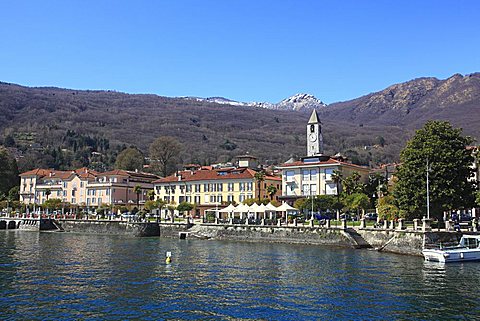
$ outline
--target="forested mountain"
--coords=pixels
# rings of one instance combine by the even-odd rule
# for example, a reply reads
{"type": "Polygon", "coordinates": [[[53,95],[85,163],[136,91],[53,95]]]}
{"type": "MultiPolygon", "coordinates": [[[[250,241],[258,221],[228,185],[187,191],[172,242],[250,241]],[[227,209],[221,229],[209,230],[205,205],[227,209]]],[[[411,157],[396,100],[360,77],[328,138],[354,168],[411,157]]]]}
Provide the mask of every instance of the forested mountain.
{"type": "MultiPolygon", "coordinates": [[[[170,98],[153,95],[135,95],[109,91],[86,91],[52,88],[32,88],[0,82],[0,140],[8,147],[17,151],[20,170],[25,170],[36,166],[66,168],[86,165],[100,170],[112,167],[118,152],[127,146],[135,145],[148,156],[148,146],[157,136],[175,136],[184,146],[181,162],[205,164],[230,160],[237,155],[248,153],[258,156],[264,163],[281,163],[293,155],[303,156],[306,150],[305,127],[310,112],[311,102],[317,99],[310,95],[295,95],[295,104],[310,108],[279,110],[239,104],[187,98],[170,98]],[[301,102],[302,98],[309,99],[306,103],[301,102]]],[[[350,101],[332,104],[319,106],[323,127],[326,152],[330,154],[340,152],[348,156],[357,163],[374,164],[397,160],[398,154],[408,137],[428,119],[448,119],[456,126],[464,127],[465,133],[480,138],[480,73],[466,76],[455,75],[446,80],[423,78],[392,86],[382,91],[364,96],[350,101]]]]}

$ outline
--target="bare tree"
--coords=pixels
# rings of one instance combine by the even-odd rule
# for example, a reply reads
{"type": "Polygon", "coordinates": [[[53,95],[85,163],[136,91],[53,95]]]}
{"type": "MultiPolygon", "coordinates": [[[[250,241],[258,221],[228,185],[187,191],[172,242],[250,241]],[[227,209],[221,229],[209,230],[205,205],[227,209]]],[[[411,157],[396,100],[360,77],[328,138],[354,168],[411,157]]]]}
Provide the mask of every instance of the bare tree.
{"type": "Polygon", "coordinates": [[[151,162],[151,166],[153,170],[158,172],[164,177],[168,176],[172,172],[175,170],[175,166],[179,155],[182,150],[182,146],[180,142],[173,137],[165,136],[161,136],[152,143],[149,148],[151,162]]]}

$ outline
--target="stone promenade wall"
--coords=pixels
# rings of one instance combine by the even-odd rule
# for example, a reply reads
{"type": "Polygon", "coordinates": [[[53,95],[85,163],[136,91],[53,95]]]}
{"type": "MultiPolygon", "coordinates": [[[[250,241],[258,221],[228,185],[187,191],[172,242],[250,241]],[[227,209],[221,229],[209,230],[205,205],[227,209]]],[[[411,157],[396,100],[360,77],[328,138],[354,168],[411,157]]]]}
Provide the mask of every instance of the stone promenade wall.
{"type": "Polygon", "coordinates": [[[199,227],[194,227],[192,233],[196,233],[197,235],[210,237],[215,239],[226,240],[234,240],[254,242],[292,243],[303,244],[330,245],[351,247],[356,245],[346,236],[344,230],[331,228],[330,229],[315,227],[293,227],[263,226],[203,224],[199,227]]]}
{"type": "Polygon", "coordinates": [[[424,234],[425,236],[425,244],[428,245],[442,243],[457,243],[461,236],[461,233],[451,232],[427,232],[404,230],[390,230],[368,229],[358,229],[357,232],[374,248],[381,249],[382,251],[396,253],[421,256],[424,242],[424,234]]]}
{"type": "Polygon", "coordinates": [[[59,220],[59,223],[62,229],[66,232],[71,232],[93,234],[127,235],[140,236],[140,237],[147,236],[160,236],[160,230],[157,223],[132,223],[116,221],[104,221],[82,220],[59,220]]]}

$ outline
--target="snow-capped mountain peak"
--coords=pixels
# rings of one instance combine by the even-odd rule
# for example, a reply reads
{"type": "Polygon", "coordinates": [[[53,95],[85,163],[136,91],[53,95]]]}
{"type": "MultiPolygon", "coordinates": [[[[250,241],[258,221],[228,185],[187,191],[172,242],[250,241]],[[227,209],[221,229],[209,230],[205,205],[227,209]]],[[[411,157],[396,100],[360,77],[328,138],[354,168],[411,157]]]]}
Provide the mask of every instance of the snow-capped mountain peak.
{"type": "Polygon", "coordinates": [[[280,103],[276,104],[278,109],[294,110],[311,109],[326,107],[327,105],[313,95],[304,93],[299,93],[283,100],[280,103]]]}
{"type": "Polygon", "coordinates": [[[228,105],[237,106],[256,107],[260,108],[282,110],[289,110],[296,111],[308,109],[316,109],[328,106],[313,95],[304,93],[300,93],[285,99],[278,103],[260,102],[250,102],[248,103],[235,101],[221,97],[200,98],[196,97],[190,97],[190,99],[194,99],[198,101],[202,101],[220,104],[224,104],[228,105]]]}

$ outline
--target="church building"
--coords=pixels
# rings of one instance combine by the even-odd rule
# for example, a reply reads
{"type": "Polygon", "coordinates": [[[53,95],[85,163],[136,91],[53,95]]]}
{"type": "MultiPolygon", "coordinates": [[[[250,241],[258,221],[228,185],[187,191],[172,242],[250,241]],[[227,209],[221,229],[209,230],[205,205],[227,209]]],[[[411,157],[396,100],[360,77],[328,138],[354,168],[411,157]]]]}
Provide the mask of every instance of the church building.
{"type": "Polygon", "coordinates": [[[334,171],[340,173],[343,178],[347,177],[356,172],[361,175],[361,181],[368,181],[369,168],[353,164],[346,161],[343,157],[328,156],[324,154],[323,143],[322,123],[319,118],[317,111],[313,110],[306,127],[307,151],[307,156],[302,157],[300,161],[290,161],[285,163],[278,167],[282,173],[282,196],[278,198],[287,201],[291,206],[296,199],[321,195],[336,195],[342,192],[341,182],[335,179],[334,171]]]}

